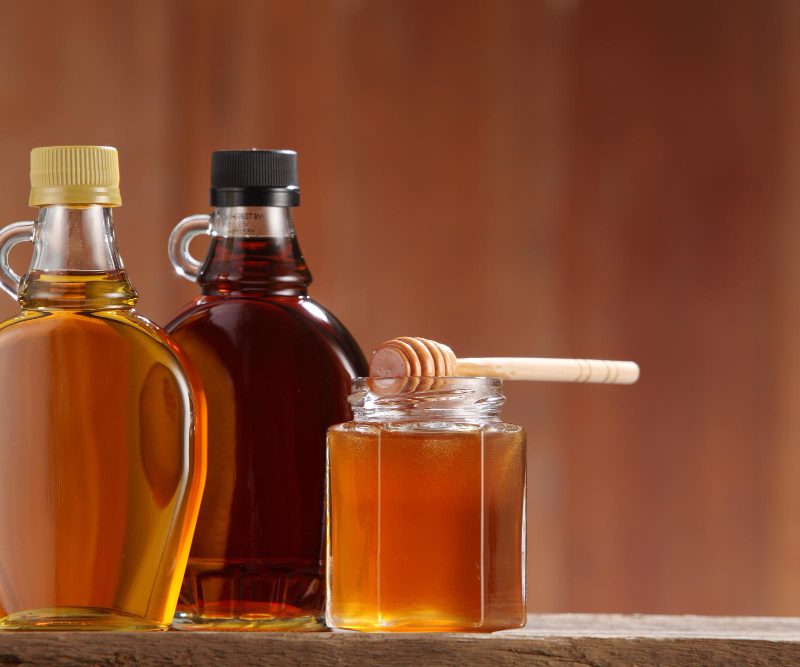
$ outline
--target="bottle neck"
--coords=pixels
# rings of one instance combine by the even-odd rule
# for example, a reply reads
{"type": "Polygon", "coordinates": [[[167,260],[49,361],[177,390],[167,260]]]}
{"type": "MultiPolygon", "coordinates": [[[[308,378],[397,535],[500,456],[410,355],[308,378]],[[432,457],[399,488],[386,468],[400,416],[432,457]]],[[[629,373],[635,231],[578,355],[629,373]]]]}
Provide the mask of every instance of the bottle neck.
{"type": "Polygon", "coordinates": [[[112,209],[99,205],[54,205],[41,208],[35,224],[33,237],[34,249],[30,267],[21,282],[20,301],[24,308],[45,309],[89,309],[131,307],[139,299],[128,279],[116,245],[112,221],[112,209]]]}
{"type": "Polygon", "coordinates": [[[312,279],[297,241],[291,217],[291,207],[236,206],[232,207],[219,207],[214,210],[211,223],[211,246],[198,278],[204,294],[227,296],[304,296],[312,279]]]}

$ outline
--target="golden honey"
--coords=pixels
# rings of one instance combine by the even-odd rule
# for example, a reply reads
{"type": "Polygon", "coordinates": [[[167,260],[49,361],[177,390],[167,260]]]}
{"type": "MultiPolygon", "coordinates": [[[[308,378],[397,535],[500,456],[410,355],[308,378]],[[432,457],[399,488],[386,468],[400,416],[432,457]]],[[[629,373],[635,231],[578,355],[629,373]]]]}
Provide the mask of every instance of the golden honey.
{"type": "Polygon", "coordinates": [[[489,631],[522,626],[525,620],[525,430],[486,416],[458,391],[475,389],[475,396],[499,392],[499,380],[447,378],[447,390],[406,392],[370,399],[371,391],[354,392],[356,421],[330,428],[328,439],[329,474],[328,575],[328,623],[334,627],[371,631],[489,631]],[[461,409],[442,408],[443,399],[461,402],[461,409]],[[371,400],[385,403],[365,410],[357,407],[371,400]]]}

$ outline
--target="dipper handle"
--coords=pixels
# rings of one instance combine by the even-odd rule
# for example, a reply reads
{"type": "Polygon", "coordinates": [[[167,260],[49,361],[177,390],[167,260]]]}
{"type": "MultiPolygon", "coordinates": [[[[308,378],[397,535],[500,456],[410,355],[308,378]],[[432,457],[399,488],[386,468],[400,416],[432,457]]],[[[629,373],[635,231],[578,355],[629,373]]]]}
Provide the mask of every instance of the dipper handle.
{"type": "Polygon", "coordinates": [[[462,376],[485,376],[496,377],[507,380],[616,384],[633,384],[638,380],[640,372],[638,365],[631,361],[544,358],[498,357],[496,358],[460,358],[456,360],[455,374],[462,376]]]}

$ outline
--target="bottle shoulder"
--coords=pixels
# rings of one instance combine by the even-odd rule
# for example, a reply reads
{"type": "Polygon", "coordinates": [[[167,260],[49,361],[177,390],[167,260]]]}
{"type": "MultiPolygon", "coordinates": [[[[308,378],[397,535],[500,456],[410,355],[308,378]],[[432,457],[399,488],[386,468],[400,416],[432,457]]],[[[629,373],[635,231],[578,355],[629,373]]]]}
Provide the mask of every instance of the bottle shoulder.
{"type": "Polygon", "coordinates": [[[335,328],[347,334],[346,328],[330,311],[321,304],[309,297],[279,296],[252,298],[203,296],[195,300],[182,309],[164,329],[171,335],[186,327],[209,326],[237,331],[246,335],[251,335],[253,330],[242,331],[242,325],[245,321],[249,327],[261,327],[291,329],[335,328]]]}
{"type": "Polygon", "coordinates": [[[51,311],[23,310],[19,314],[0,323],[0,348],[26,347],[41,348],[56,346],[67,348],[72,345],[96,350],[98,356],[116,352],[128,355],[142,354],[153,360],[171,366],[180,361],[181,352],[162,329],[131,308],[90,311],[51,311]]]}
{"type": "Polygon", "coordinates": [[[266,354],[276,354],[276,348],[298,350],[314,350],[329,349],[331,357],[346,361],[351,376],[365,374],[367,369],[363,353],[346,327],[324,306],[307,296],[298,297],[278,296],[264,298],[206,297],[191,302],[165,327],[178,344],[185,347],[189,340],[205,339],[214,349],[231,344],[244,353],[253,354],[256,346],[266,354]]]}

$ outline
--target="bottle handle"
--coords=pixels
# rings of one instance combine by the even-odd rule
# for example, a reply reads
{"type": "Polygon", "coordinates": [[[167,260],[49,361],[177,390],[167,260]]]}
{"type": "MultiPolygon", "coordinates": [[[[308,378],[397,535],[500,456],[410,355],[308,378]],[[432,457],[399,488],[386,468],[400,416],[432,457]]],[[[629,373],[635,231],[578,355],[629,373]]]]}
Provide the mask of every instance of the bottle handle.
{"type": "Polygon", "coordinates": [[[189,248],[190,243],[197,235],[210,234],[210,224],[211,216],[207,214],[197,214],[182,219],[171,232],[168,243],[168,253],[171,264],[178,275],[192,282],[196,281],[202,267],[203,263],[191,255],[189,248]]]}
{"type": "Polygon", "coordinates": [[[24,221],[10,224],[0,230],[0,288],[17,301],[21,277],[14,272],[9,263],[9,255],[12,248],[19,243],[26,241],[33,241],[34,221],[24,221]]]}

